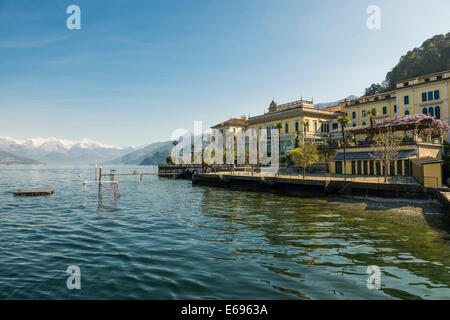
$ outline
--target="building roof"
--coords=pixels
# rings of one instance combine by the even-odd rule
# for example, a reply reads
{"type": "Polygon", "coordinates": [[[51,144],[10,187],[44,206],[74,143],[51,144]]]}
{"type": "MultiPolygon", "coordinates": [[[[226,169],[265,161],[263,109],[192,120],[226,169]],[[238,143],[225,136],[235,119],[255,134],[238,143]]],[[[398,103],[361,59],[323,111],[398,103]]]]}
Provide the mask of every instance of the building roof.
{"type": "Polygon", "coordinates": [[[232,118],[228,120],[220,123],[211,127],[211,128],[215,128],[225,126],[239,126],[243,127],[247,126],[247,120],[242,119],[238,118],[232,118]]]}
{"type": "Polygon", "coordinates": [[[440,163],[444,161],[435,158],[429,157],[422,157],[420,158],[416,158],[412,159],[413,162],[417,164],[421,164],[436,163],[440,163]]]}
{"type": "MultiPolygon", "coordinates": [[[[370,155],[371,151],[358,151],[356,152],[346,152],[346,159],[347,161],[358,160],[376,160],[370,155]]],[[[417,150],[413,149],[408,149],[406,150],[399,150],[398,158],[399,160],[404,159],[410,158],[410,157],[415,155],[417,150]]],[[[344,155],[343,153],[339,153],[329,161],[343,161],[344,159],[344,155]]]]}
{"type": "Polygon", "coordinates": [[[335,105],[337,106],[331,106],[320,109],[323,111],[336,112],[342,112],[342,107],[339,105],[335,105]]]}
{"type": "Polygon", "coordinates": [[[422,75],[406,79],[397,81],[394,83],[400,83],[417,79],[419,79],[432,76],[448,73],[450,72],[450,70],[443,70],[445,71],[441,71],[429,74],[422,75]]]}

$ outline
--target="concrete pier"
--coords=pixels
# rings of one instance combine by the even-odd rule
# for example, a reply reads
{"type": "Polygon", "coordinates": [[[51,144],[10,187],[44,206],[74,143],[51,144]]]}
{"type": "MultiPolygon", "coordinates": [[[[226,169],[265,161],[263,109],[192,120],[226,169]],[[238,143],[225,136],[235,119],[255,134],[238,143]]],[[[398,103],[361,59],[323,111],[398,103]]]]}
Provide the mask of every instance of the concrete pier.
{"type": "Polygon", "coordinates": [[[437,199],[437,193],[435,189],[425,188],[418,184],[400,184],[374,183],[318,179],[306,179],[277,176],[255,176],[232,174],[209,174],[198,174],[192,177],[192,181],[193,185],[211,186],[217,187],[228,188],[235,190],[265,192],[271,192],[289,195],[308,197],[317,197],[329,195],[339,195],[392,198],[423,199],[437,199]]]}

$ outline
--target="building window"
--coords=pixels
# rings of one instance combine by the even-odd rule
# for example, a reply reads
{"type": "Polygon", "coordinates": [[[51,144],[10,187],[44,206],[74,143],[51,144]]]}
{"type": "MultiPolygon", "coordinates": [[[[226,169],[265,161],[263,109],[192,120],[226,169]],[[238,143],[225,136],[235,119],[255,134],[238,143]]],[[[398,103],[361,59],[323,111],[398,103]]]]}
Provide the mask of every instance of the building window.
{"type": "Polygon", "coordinates": [[[434,98],[435,100],[439,100],[440,98],[440,91],[439,90],[435,90],[434,93],[434,98]]]}
{"type": "Polygon", "coordinates": [[[441,107],[437,106],[435,108],[435,117],[436,119],[440,119],[440,108],[441,107]]]}
{"type": "Polygon", "coordinates": [[[317,122],[314,122],[314,131],[316,134],[317,130],[317,122]]]}
{"type": "Polygon", "coordinates": [[[362,110],[362,117],[366,117],[366,110],[362,110]]]}
{"type": "Polygon", "coordinates": [[[427,108],[426,107],[422,109],[422,113],[426,115],[428,114],[427,108]]]}
{"type": "Polygon", "coordinates": [[[289,128],[288,123],[285,123],[285,133],[288,133],[289,132],[289,128]]]}
{"type": "Polygon", "coordinates": [[[389,99],[390,97],[390,95],[386,95],[385,98],[385,99],[389,99]]]}
{"type": "Polygon", "coordinates": [[[442,79],[442,75],[438,75],[437,78],[437,80],[441,80],[442,79]]]}
{"type": "Polygon", "coordinates": [[[352,125],[354,127],[356,127],[356,122],[353,122],[352,125]]]}
{"type": "Polygon", "coordinates": [[[409,115],[410,113],[409,109],[405,109],[407,110],[404,110],[404,115],[409,115]]]}
{"type": "Polygon", "coordinates": [[[428,98],[427,96],[428,101],[432,101],[433,99],[433,91],[429,91],[428,94],[428,98]]]}
{"type": "Polygon", "coordinates": [[[378,101],[379,99],[379,97],[375,97],[374,100],[374,101],[378,101]]]}
{"type": "Polygon", "coordinates": [[[429,82],[430,80],[430,78],[425,78],[425,80],[424,78],[425,82],[429,82]]]}
{"type": "Polygon", "coordinates": [[[384,115],[387,114],[387,108],[388,107],[384,106],[383,105],[382,112],[384,115]]]}
{"type": "Polygon", "coordinates": [[[409,85],[409,82],[404,82],[404,85],[405,87],[409,85]]]}
{"type": "Polygon", "coordinates": [[[366,125],[366,121],[363,121],[362,124],[364,127],[366,125]]]}
{"type": "Polygon", "coordinates": [[[428,93],[424,92],[422,94],[422,102],[426,102],[427,100],[427,94],[428,93]]]}
{"type": "Polygon", "coordinates": [[[428,112],[430,116],[434,116],[434,111],[433,107],[429,107],[429,108],[428,112]]]}
{"type": "Polygon", "coordinates": [[[397,160],[397,175],[403,175],[402,164],[402,160],[397,160]]]}
{"type": "Polygon", "coordinates": [[[295,124],[295,130],[296,132],[299,131],[299,121],[296,121],[295,124]]]}
{"type": "Polygon", "coordinates": [[[397,106],[395,103],[393,107],[394,113],[397,113],[397,106]]]}
{"type": "Polygon", "coordinates": [[[409,96],[407,95],[405,96],[404,97],[404,104],[407,105],[409,104],[409,96]]]}
{"type": "Polygon", "coordinates": [[[339,129],[338,128],[338,123],[333,123],[332,126],[333,130],[339,129]]]}
{"type": "Polygon", "coordinates": [[[352,113],[352,119],[355,119],[356,117],[356,113],[354,110],[352,113]]]}

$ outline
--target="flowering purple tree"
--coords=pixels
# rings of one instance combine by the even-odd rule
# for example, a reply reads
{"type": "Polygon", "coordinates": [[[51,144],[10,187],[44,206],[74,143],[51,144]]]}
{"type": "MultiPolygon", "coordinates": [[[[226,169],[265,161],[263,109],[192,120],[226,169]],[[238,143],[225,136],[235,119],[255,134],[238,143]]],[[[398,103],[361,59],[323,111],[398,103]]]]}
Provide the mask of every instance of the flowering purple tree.
{"type": "Polygon", "coordinates": [[[407,127],[411,129],[415,128],[426,133],[430,133],[434,131],[440,134],[450,131],[450,126],[444,121],[433,117],[429,115],[421,114],[416,114],[414,115],[408,115],[397,118],[388,118],[380,120],[375,122],[374,128],[393,127],[407,127]]]}

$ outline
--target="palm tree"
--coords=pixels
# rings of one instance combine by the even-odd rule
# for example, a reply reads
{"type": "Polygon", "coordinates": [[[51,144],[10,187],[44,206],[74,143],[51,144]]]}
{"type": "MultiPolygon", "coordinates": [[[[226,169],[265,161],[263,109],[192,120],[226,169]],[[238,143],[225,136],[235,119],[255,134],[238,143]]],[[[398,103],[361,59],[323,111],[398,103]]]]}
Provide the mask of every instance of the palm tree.
{"type": "Polygon", "coordinates": [[[309,128],[309,123],[308,121],[304,121],[302,122],[303,130],[303,144],[305,144],[306,133],[308,126],[309,128]]]}
{"type": "Polygon", "coordinates": [[[341,124],[341,128],[343,141],[343,145],[344,163],[344,167],[343,165],[344,171],[344,176],[346,180],[346,142],[345,129],[346,125],[350,122],[350,120],[347,116],[343,115],[337,118],[337,121],[341,124]]]}
{"type": "Polygon", "coordinates": [[[300,137],[300,131],[296,131],[295,141],[294,148],[298,148],[300,145],[300,140],[299,135],[300,137]]]}
{"type": "Polygon", "coordinates": [[[372,142],[373,140],[373,125],[374,123],[373,118],[376,117],[377,113],[376,109],[372,109],[372,110],[367,111],[367,115],[369,115],[370,119],[370,137],[369,141],[372,142]]]}
{"type": "Polygon", "coordinates": [[[281,122],[280,122],[276,124],[276,127],[279,131],[278,137],[279,139],[279,145],[278,143],[279,149],[279,164],[281,164],[281,130],[283,126],[281,122]]]}

